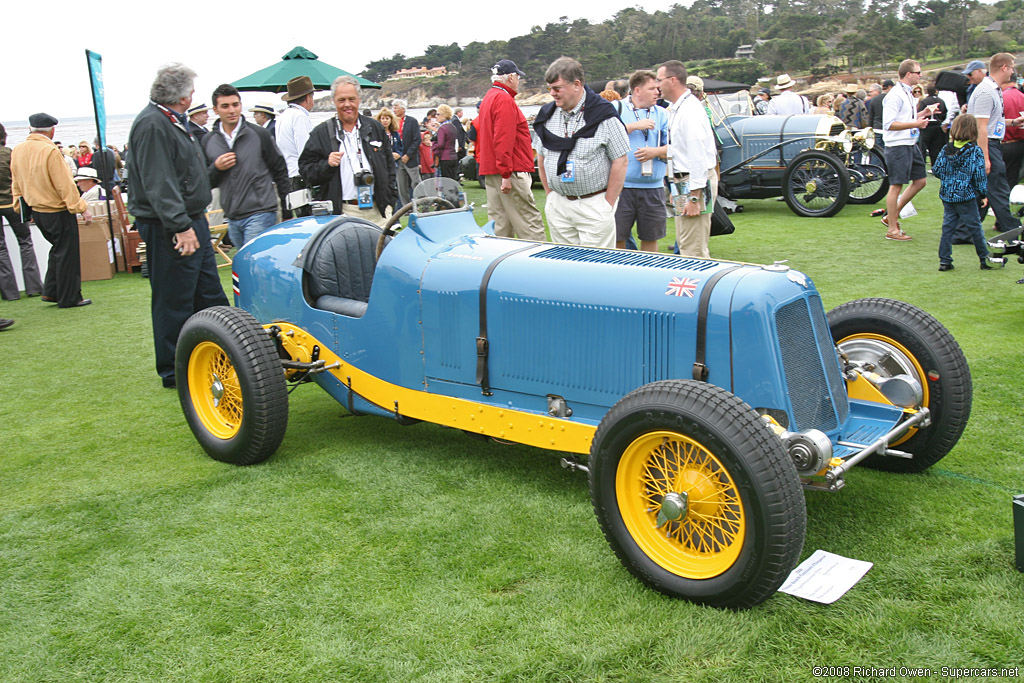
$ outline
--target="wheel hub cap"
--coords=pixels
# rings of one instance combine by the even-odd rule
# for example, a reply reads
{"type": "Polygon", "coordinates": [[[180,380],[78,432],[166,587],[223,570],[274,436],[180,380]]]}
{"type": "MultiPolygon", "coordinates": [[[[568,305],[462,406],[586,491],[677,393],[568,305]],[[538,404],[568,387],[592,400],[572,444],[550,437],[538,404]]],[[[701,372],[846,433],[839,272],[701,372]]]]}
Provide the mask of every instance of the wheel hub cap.
{"type": "Polygon", "coordinates": [[[214,400],[214,406],[218,407],[224,394],[224,386],[219,377],[214,373],[210,390],[214,400]]]}
{"type": "Polygon", "coordinates": [[[816,193],[817,185],[817,180],[811,180],[806,183],[805,187],[805,191],[810,194],[816,193]]]}
{"type": "Polygon", "coordinates": [[[684,492],[672,492],[665,495],[662,501],[657,517],[657,525],[659,528],[671,521],[677,521],[685,517],[688,511],[688,495],[684,492]]]}

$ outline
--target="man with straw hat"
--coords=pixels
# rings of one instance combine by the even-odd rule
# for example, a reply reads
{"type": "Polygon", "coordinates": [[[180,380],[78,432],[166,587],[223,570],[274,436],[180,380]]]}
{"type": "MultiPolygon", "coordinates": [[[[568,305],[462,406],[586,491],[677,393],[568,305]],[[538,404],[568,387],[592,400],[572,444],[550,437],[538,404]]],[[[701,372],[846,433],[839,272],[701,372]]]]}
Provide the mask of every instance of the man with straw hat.
{"type": "Polygon", "coordinates": [[[779,115],[791,115],[804,114],[810,111],[809,101],[791,90],[795,84],[788,73],[779,75],[776,80],[776,87],[780,94],[770,100],[768,107],[768,114],[779,115]]]}

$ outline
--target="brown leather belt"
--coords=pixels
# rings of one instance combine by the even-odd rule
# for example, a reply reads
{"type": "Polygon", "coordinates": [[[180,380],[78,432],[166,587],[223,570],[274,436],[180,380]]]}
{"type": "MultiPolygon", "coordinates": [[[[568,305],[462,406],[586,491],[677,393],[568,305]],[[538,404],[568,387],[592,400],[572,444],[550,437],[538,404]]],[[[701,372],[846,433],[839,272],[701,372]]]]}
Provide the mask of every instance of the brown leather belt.
{"type": "Polygon", "coordinates": [[[588,198],[599,195],[605,192],[606,188],[598,191],[583,195],[576,196],[564,195],[566,199],[573,200],[583,199],[588,198]]]}
{"type": "Polygon", "coordinates": [[[341,200],[343,204],[352,205],[358,206],[358,202],[359,203],[357,199],[346,200],[342,199],[344,200],[341,200]]]}

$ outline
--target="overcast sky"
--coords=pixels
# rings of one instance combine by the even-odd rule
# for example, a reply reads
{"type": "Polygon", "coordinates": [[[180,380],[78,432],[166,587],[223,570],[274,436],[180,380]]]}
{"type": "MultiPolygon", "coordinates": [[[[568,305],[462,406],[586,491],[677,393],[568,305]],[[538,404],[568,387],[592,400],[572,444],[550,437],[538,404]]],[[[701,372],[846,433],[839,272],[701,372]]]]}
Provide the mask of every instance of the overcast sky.
{"type": "MultiPolygon", "coordinates": [[[[636,6],[650,12],[671,7],[672,1],[591,0],[571,11],[566,4],[544,0],[517,0],[511,3],[408,2],[356,3],[241,3],[235,2],[159,3],[148,0],[124,3],[89,3],[55,0],[41,7],[25,1],[4,3],[3,18],[4,36],[0,43],[0,122],[20,121],[41,110],[61,118],[93,115],[85,49],[102,55],[107,114],[136,114],[147,103],[149,87],[159,65],[180,60],[198,73],[195,102],[205,102],[217,84],[233,81],[272,64],[297,44],[304,46],[326,62],[356,74],[369,62],[398,53],[408,56],[422,54],[428,45],[503,40],[529,32],[531,26],[556,22],[561,15],[600,23],[626,6],[636,6]],[[437,11],[429,18],[424,8],[432,7],[437,11]],[[468,13],[456,17],[457,7],[468,13]]],[[[243,100],[249,105],[269,96],[243,92],[243,100]]]]}

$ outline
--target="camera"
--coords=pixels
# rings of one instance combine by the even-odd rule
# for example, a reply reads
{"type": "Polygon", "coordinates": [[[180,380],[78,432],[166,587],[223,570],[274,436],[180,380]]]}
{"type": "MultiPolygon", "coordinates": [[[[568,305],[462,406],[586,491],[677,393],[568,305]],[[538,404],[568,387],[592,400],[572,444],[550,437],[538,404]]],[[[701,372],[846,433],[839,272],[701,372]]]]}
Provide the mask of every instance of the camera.
{"type": "Polygon", "coordinates": [[[364,185],[373,185],[375,180],[372,172],[367,170],[361,170],[354,173],[354,181],[357,186],[364,185]]]}

